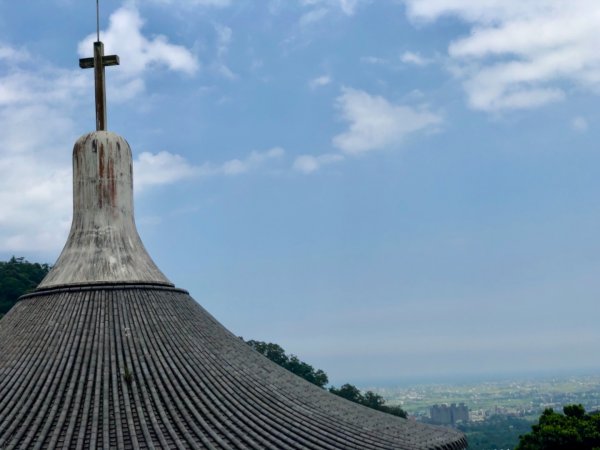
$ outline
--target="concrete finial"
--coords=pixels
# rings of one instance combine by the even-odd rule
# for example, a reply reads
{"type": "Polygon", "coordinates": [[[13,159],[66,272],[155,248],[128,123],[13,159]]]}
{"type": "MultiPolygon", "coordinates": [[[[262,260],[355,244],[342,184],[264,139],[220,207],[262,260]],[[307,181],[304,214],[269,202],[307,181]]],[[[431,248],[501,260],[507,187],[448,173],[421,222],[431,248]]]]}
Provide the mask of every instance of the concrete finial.
{"type": "Polygon", "coordinates": [[[145,249],[136,229],[133,212],[132,159],[130,146],[123,138],[112,132],[96,131],[82,136],[75,144],[73,152],[73,180],[74,198],[73,221],[67,242],[54,267],[37,288],[39,289],[65,285],[99,283],[147,283],[172,285],[153,262],[145,249]]]}

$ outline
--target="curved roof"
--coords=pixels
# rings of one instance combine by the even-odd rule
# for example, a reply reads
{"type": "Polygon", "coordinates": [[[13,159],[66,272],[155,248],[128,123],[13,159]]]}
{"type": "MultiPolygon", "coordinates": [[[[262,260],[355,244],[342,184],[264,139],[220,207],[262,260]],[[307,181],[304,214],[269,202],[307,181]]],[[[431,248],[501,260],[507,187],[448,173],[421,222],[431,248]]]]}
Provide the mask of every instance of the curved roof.
{"type": "Polygon", "coordinates": [[[186,293],[173,287],[147,254],[136,230],[133,215],[131,151],[126,141],[114,133],[99,131],[82,136],[73,148],[74,217],[68,240],[55,266],[34,293],[23,297],[0,322],[0,449],[60,448],[110,448],[127,449],[150,448],[263,449],[465,449],[464,436],[456,431],[417,423],[369,409],[336,396],[296,376],[265,358],[223,327],[186,293]]]}
{"type": "Polygon", "coordinates": [[[0,323],[0,448],[133,448],[294,449],[461,449],[467,447],[463,435],[450,429],[425,425],[372,410],[333,395],[278,366],[256,352],[220,324],[184,291],[164,286],[111,284],[40,291],[22,298],[0,323]]]}

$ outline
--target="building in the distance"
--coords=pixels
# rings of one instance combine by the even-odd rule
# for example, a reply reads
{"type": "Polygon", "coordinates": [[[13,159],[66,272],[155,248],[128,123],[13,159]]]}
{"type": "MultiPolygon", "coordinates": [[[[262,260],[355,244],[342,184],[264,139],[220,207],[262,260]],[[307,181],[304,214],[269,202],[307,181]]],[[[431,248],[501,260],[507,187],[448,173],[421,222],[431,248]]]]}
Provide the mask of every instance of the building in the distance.
{"type": "Polygon", "coordinates": [[[225,328],[183,290],[173,286],[148,255],[137,232],[133,215],[131,150],[124,138],[105,130],[103,65],[118,63],[117,57],[104,57],[101,42],[95,42],[95,58],[82,60],[81,67],[94,67],[96,78],[97,131],[79,137],[73,149],[74,216],[69,238],[57,262],[35,292],[22,297],[13,309],[0,321],[0,449],[334,449],[423,449],[456,450],[467,448],[464,436],[457,431],[410,421],[354,404],[302,379],[266,359],[225,328]]]}
{"type": "Polygon", "coordinates": [[[435,405],[430,408],[430,418],[433,423],[443,425],[455,425],[459,422],[469,422],[469,409],[463,402],[458,405],[453,403],[450,405],[445,404],[439,405],[435,405]]]}

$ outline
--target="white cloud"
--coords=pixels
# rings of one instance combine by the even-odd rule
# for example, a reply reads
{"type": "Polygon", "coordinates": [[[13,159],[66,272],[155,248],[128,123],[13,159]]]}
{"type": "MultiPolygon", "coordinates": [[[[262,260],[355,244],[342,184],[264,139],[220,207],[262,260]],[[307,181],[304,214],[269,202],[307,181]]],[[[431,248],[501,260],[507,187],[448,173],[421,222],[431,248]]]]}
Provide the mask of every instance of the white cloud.
{"type": "Polygon", "coordinates": [[[406,51],[401,56],[401,60],[403,63],[416,65],[419,66],[424,66],[429,64],[432,61],[423,57],[419,54],[414,52],[406,51]]]}
{"type": "Polygon", "coordinates": [[[149,186],[170,184],[196,175],[198,169],[191,165],[181,156],[164,151],[155,154],[148,152],[140,153],[134,163],[134,178],[135,188],[138,192],[149,186]]]}
{"type": "Polygon", "coordinates": [[[194,6],[215,7],[226,7],[231,4],[231,0],[152,0],[153,2],[158,3],[181,6],[188,7],[194,6]]]}
{"type": "MultiPolygon", "coordinates": [[[[71,221],[72,209],[72,183],[71,148],[79,133],[83,103],[88,104],[92,90],[93,75],[87,71],[58,69],[38,55],[29,55],[27,51],[0,43],[0,160],[0,250],[17,253],[25,251],[56,252],[64,245],[71,221]]],[[[207,163],[197,167],[190,164],[181,157],[165,152],[157,154],[143,154],[137,159],[136,182],[144,188],[151,185],[172,183],[187,177],[206,175],[233,175],[257,169],[283,154],[283,149],[273,149],[265,152],[254,152],[244,158],[217,165],[207,163]]],[[[120,78],[112,88],[113,97],[131,97],[143,91],[143,73],[137,73],[146,64],[162,63],[174,70],[186,70],[172,60],[162,58],[162,52],[170,49],[166,38],[147,40],[153,49],[140,60],[133,61],[134,71],[130,66],[128,75],[120,78]]],[[[118,10],[107,35],[115,40],[118,19],[124,15],[133,19],[137,27],[123,42],[129,49],[142,44],[125,40],[146,40],[139,34],[140,18],[130,10],[118,10]]],[[[119,51],[122,57],[128,53],[119,51]]]]}
{"type": "Polygon", "coordinates": [[[332,80],[330,76],[326,75],[322,75],[311,80],[310,79],[309,86],[311,89],[315,89],[319,87],[325,86],[331,83],[332,80]]]}
{"type": "Polygon", "coordinates": [[[349,129],[333,138],[333,145],[346,153],[356,154],[399,144],[408,134],[432,128],[442,122],[441,117],[424,109],[416,109],[409,106],[392,104],[383,97],[371,95],[363,91],[348,88],[344,88],[341,95],[336,99],[336,105],[343,119],[351,124],[349,129]]]}
{"type": "Polygon", "coordinates": [[[74,101],[74,94],[78,94],[91,85],[91,80],[80,71],[67,71],[49,68],[31,69],[25,66],[18,66],[8,71],[6,75],[2,76],[0,84],[0,106],[10,106],[54,103],[59,104],[67,103],[71,105],[74,101]]]}
{"type": "MultiPolygon", "coordinates": [[[[71,180],[70,149],[73,143],[73,123],[68,114],[73,106],[67,102],[52,100],[63,96],[56,92],[41,96],[36,100],[37,89],[54,81],[58,85],[69,80],[75,80],[76,76],[68,72],[58,74],[50,72],[37,75],[27,74],[26,79],[32,83],[30,92],[20,85],[18,95],[5,95],[14,101],[0,103],[0,129],[4,130],[0,135],[0,208],[0,249],[6,251],[52,251],[63,245],[70,225],[71,209],[71,180]]],[[[75,86],[72,93],[79,92],[75,86]]],[[[5,85],[1,77],[0,85],[5,85]]]]}
{"type": "Polygon", "coordinates": [[[594,0],[530,0],[525,2],[520,0],[405,0],[409,16],[416,21],[433,21],[442,16],[454,15],[471,26],[470,34],[450,43],[448,51],[455,73],[464,80],[464,86],[471,106],[476,109],[491,111],[507,109],[532,108],[565,99],[569,84],[600,93],[600,35],[597,31],[600,27],[600,3],[594,0]]]}
{"type": "Polygon", "coordinates": [[[242,159],[232,159],[220,164],[206,162],[200,165],[193,165],[181,156],[164,151],[158,153],[142,152],[134,162],[134,180],[136,192],[140,192],[149,187],[170,184],[187,179],[212,176],[235,176],[261,168],[269,161],[281,158],[285,153],[282,148],[277,147],[264,151],[253,151],[246,157],[242,159]]]}
{"type": "Polygon", "coordinates": [[[25,61],[29,59],[29,54],[25,50],[17,49],[7,45],[0,43],[0,61],[11,62],[21,62],[25,61]]]}
{"type": "Polygon", "coordinates": [[[309,174],[319,170],[322,166],[331,164],[343,161],[344,157],[339,154],[323,154],[315,156],[311,155],[301,155],[297,157],[294,161],[293,165],[293,169],[300,172],[305,174],[309,174]]]}
{"type": "Polygon", "coordinates": [[[263,152],[253,151],[244,159],[236,159],[230,160],[218,166],[214,166],[210,164],[203,165],[203,174],[210,175],[218,175],[220,174],[230,176],[241,174],[257,169],[270,160],[279,159],[284,155],[285,151],[281,147],[276,147],[263,152]]]}
{"type": "Polygon", "coordinates": [[[71,209],[71,171],[70,150],[76,137],[74,121],[84,94],[92,92],[91,79],[79,70],[60,70],[49,65],[41,58],[32,58],[26,50],[0,44],[0,157],[0,250],[16,252],[27,251],[51,251],[59,249],[63,244],[70,225],[71,209]]]}
{"type": "Polygon", "coordinates": [[[589,123],[588,122],[584,117],[578,116],[572,119],[571,123],[571,127],[573,130],[581,133],[587,131],[589,127],[589,123]]]}
{"type": "MultiPolygon", "coordinates": [[[[194,74],[199,68],[199,63],[196,57],[185,47],[169,43],[168,38],[160,34],[150,39],[146,38],[141,32],[144,23],[137,10],[131,3],[118,9],[110,16],[108,29],[101,32],[100,37],[104,43],[106,54],[117,53],[121,59],[121,64],[117,76],[125,75],[131,78],[138,77],[150,66],[164,66],[171,70],[182,72],[189,75],[194,74]]],[[[96,35],[91,34],[78,44],[78,52],[81,57],[90,57],[96,35]]]]}
{"type": "MultiPolygon", "coordinates": [[[[72,212],[71,149],[78,133],[76,123],[80,120],[82,104],[88,101],[92,92],[92,74],[86,71],[58,69],[38,55],[30,55],[27,50],[0,43],[0,158],[0,250],[16,252],[27,251],[55,252],[64,244],[70,225],[72,212]]],[[[163,36],[148,39],[141,34],[142,20],[134,8],[130,6],[118,10],[111,16],[109,28],[103,35],[109,54],[117,47],[123,63],[112,79],[111,91],[114,98],[128,99],[144,90],[143,71],[149,65],[160,64],[177,71],[192,73],[199,67],[195,57],[185,48],[173,45],[163,36]]],[[[86,57],[91,57],[93,36],[89,36],[79,46],[80,55],[86,57]]]]}

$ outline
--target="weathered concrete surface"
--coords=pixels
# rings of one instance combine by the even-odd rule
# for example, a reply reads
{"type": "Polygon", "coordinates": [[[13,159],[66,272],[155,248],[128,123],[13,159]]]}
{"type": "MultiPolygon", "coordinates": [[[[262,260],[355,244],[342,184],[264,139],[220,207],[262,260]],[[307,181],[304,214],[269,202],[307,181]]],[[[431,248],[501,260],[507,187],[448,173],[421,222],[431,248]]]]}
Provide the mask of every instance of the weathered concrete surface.
{"type": "Polygon", "coordinates": [[[145,249],[136,229],[133,213],[132,157],[131,150],[126,140],[113,132],[97,131],[82,136],[75,144],[73,152],[73,172],[74,208],[72,227],[66,244],[54,267],[38,287],[45,288],[62,285],[114,282],[148,283],[171,284],[154,263],[145,249]]]}
{"type": "Polygon", "coordinates": [[[0,322],[0,449],[99,449],[326,450],[460,450],[467,448],[464,436],[457,431],[407,420],[357,405],[305,381],[254,351],[242,340],[228,331],[185,292],[169,287],[142,285],[94,285],[40,291],[22,298],[0,322]]]}

